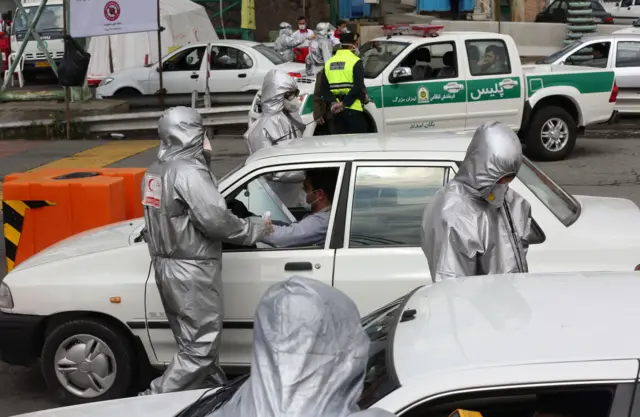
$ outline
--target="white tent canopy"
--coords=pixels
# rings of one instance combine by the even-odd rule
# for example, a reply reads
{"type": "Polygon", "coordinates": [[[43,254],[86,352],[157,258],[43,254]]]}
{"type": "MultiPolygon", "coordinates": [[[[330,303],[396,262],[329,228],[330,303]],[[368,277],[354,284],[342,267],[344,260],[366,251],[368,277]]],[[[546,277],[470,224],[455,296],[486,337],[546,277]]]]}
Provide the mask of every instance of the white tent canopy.
{"type": "MultiPolygon", "coordinates": [[[[89,81],[103,79],[111,73],[110,53],[114,72],[127,68],[138,67],[158,60],[157,32],[141,32],[135,33],[96,37],[91,38],[88,51],[91,55],[88,76],[89,81]]],[[[192,43],[207,42],[219,39],[204,7],[189,0],[160,0],[160,8],[161,26],[165,28],[161,36],[162,56],[166,55],[177,46],[182,46],[192,43]]]]}

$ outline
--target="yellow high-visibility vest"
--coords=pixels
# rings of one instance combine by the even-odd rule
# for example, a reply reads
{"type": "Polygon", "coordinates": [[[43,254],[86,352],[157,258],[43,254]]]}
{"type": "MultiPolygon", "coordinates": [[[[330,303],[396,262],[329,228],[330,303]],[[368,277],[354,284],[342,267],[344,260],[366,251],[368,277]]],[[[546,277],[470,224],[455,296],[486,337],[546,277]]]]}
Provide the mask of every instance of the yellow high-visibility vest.
{"type": "MultiPolygon", "coordinates": [[[[342,49],[337,51],[333,57],[325,63],[325,74],[331,91],[339,101],[341,96],[348,94],[354,84],[353,71],[356,64],[361,59],[347,49],[342,49]]],[[[356,99],[352,105],[347,108],[358,111],[363,111],[362,103],[360,99],[356,99]]]]}

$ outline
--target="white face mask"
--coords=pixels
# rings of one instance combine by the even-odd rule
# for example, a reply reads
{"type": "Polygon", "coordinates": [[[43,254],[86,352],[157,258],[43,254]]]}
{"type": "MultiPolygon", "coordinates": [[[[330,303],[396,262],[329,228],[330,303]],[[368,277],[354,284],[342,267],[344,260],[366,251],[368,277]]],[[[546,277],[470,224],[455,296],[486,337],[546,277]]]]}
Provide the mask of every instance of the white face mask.
{"type": "Polygon", "coordinates": [[[295,97],[289,100],[285,100],[284,105],[284,110],[288,112],[289,113],[296,113],[299,111],[300,105],[300,101],[298,97],[295,97]]]}
{"type": "Polygon", "coordinates": [[[298,26],[300,30],[304,30],[306,29],[306,25],[305,24],[301,24],[298,26]]]}
{"type": "Polygon", "coordinates": [[[509,184],[496,184],[486,198],[486,199],[491,206],[497,208],[501,207],[505,199],[506,194],[509,188],[509,184]]]}

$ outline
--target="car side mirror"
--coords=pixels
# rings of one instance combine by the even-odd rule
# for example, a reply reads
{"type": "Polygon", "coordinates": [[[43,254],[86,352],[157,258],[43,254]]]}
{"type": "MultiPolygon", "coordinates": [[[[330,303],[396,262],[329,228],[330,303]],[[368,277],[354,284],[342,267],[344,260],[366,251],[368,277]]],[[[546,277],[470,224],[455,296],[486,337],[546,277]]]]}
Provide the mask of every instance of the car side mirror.
{"type": "Polygon", "coordinates": [[[398,67],[393,70],[389,80],[392,83],[394,83],[402,81],[409,80],[413,78],[412,71],[410,67],[398,67]]]}

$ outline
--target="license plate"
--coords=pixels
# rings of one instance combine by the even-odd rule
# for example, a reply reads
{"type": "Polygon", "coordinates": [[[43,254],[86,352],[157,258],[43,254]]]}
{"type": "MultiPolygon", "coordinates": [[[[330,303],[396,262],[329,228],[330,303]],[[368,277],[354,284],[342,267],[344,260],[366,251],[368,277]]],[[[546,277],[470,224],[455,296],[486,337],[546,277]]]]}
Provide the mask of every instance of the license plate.
{"type": "Polygon", "coordinates": [[[48,67],[50,66],[48,62],[44,61],[46,62],[36,62],[36,67],[48,67]]]}

